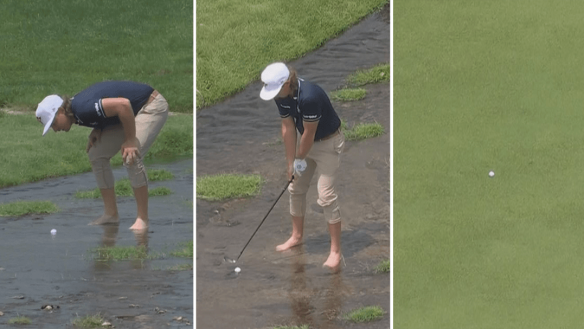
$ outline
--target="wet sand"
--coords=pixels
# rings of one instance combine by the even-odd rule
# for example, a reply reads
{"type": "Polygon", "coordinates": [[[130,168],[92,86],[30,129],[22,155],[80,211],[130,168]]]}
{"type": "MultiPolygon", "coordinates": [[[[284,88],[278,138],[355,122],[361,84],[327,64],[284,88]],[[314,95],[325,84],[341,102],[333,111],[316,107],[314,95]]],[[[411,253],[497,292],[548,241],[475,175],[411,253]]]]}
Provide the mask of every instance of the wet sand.
{"type": "MultiPolygon", "coordinates": [[[[275,252],[275,246],[288,238],[291,230],[288,193],[284,194],[236,264],[224,263],[224,255],[235,259],[286,184],[284,147],[280,140],[280,119],[275,104],[259,99],[260,82],[254,82],[243,91],[222,103],[197,113],[197,176],[230,172],[261,175],[265,180],[260,195],[254,198],[212,202],[197,200],[197,288],[197,328],[271,328],[277,325],[308,325],[313,328],[389,328],[389,313],[381,320],[364,324],[352,324],[342,319],[342,315],[356,308],[377,305],[389,312],[390,298],[389,274],[374,274],[374,267],[381,261],[389,258],[389,185],[390,90],[388,84],[366,86],[369,95],[359,102],[332,103],[339,115],[350,124],[378,122],[384,126],[386,133],[379,137],[362,141],[348,141],[344,152],[337,186],[343,219],[342,246],[346,265],[336,274],[322,268],[330,248],[328,231],[320,208],[316,202],[316,179],[312,182],[308,197],[304,244],[284,253],[275,252]],[[242,268],[239,274],[234,273],[235,266],[242,268]]],[[[300,76],[317,83],[328,93],[342,87],[347,76],[357,70],[389,62],[389,6],[383,12],[372,15],[313,53],[291,63],[298,71],[300,76]]]]}
{"type": "MultiPolygon", "coordinates": [[[[166,270],[173,265],[191,263],[190,259],[171,257],[156,260],[106,262],[93,260],[90,250],[102,246],[126,246],[147,245],[151,253],[167,253],[180,248],[178,244],[192,240],[193,229],[192,202],[193,181],[192,158],[169,163],[146,164],[148,169],[164,169],[174,173],[175,179],[151,183],[149,187],[165,186],[173,191],[173,195],[149,198],[150,226],[147,236],[135,236],[129,229],[135,218],[135,203],[132,197],[118,198],[121,225],[91,226],[86,225],[102,213],[103,208],[101,199],[75,199],[75,191],[96,188],[92,173],[46,180],[0,190],[0,203],[47,200],[56,204],[62,211],[48,215],[32,215],[15,218],[0,216],[0,311],[4,313],[0,320],[0,328],[17,315],[29,317],[33,322],[25,328],[72,328],[71,321],[78,317],[100,314],[117,328],[190,328],[186,321],[175,321],[174,317],[183,317],[193,323],[193,270],[173,271],[166,270]],[[41,310],[47,304],[60,307],[51,311],[41,310]],[[50,235],[52,228],[58,230],[55,236],[50,235]]],[[[120,168],[113,170],[116,180],[127,177],[125,169],[120,168]]]]}

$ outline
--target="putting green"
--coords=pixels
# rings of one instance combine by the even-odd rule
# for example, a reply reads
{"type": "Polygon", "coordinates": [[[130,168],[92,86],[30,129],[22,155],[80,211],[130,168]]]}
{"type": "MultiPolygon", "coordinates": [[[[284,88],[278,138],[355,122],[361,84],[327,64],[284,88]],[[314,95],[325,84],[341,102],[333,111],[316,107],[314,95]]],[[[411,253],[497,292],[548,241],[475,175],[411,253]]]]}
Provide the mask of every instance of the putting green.
{"type": "Polygon", "coordinates": [[[584,3],[576,1],[401,1],[394,4],[394,299],[394,326],[400,328],[575,328],[584,323],[581,307],[584,297],[584,286],[578,283],[584,275],[584,196],[584,104],[582,60],[584,25],[581,15],[584,3]],[[496,173],[492,178],[487,174],[492,170],[496,173]]]}

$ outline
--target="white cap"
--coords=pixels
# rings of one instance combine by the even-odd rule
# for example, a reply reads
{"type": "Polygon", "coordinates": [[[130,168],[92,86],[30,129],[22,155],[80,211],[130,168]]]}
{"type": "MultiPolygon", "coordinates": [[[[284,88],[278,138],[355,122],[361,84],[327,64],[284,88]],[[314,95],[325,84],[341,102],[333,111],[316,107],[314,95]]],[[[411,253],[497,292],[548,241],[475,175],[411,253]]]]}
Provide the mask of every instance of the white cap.
{"type": "Polygon", "coordinates": [[[282,87],[287,80],[290,73],[287,67],[284,63],[279,62],[268,65],[261,74],[261,79],[264,85],[260,93],[260,96],[262,99],[267,101],[273,99],[280,91],[282,87]]]}
{"type": "Polygon", "coordinates": [[[49,95],[42,100],[38,105],[36,112],[36,116],[38,121],[44,126],[43,136],[47,133],[53,122],[59,107],[63,104],[63,100],[60,96],[56,95],[49,95]]]}

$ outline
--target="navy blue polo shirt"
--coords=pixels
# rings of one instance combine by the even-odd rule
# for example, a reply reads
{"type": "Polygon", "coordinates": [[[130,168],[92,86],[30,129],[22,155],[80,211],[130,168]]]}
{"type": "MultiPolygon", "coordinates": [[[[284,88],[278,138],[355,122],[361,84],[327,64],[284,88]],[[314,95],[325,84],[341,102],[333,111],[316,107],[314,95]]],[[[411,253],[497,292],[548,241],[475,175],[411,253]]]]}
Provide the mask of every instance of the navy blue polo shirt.
{"type": "Polygon", "coordinates": [[[135,116],[148,100],[154,89],[148,85],[129,81],[104,81],[93,85],[80,92],[71,99],[71,109],[76,118],[79,125],[102,129],[111,125],[120,124],[119,117],[107,117],[103,109],[102,103],[102,99],[107,98],[117,98],[121,97],[129,100],[135,116]]]}
{"type": "Polygon", "coordinates": [[[294,120],[297,129],[302,135],[304,131],[303,122],[318,122],[317,130],[315,136],[315,140],[321,139],[333,133],[339,129],[341,122],[330,101],[325,91],[317,85],[301,79],[299,79],[297,96],[283,99],[276,99],[275,101],[278,107],[281,118],[285,118],[291,116],[294,120]]]}

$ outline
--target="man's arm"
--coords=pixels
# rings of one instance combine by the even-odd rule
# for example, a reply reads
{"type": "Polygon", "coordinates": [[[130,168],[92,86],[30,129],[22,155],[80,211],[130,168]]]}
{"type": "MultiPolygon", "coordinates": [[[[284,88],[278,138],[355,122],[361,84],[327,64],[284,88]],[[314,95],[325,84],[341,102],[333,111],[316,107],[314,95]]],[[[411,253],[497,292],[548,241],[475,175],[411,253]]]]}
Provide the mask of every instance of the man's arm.
{"type": "Polygon", "coordinates": [[[303,122],[304,130],[300,141],[300,145],[295,157],[301,159],[305,159],[310,150],[314,143],[314,139],[317,129],[318,121],[314,122],[307,122],[303,122]]]}
{"type": "Polygon", "coordinates": [[[102,101],[102,107],[107,117],[118,117],[124,129],[125,140],[121,148],[123,160],[130,164],[133,162],[134,157],[139,156],[138,143],[136,136],[135,117],[129,100],[125,98],[104,98],[102,101]]]}
{"type": "Polygon", "coordinates": [[[293,172],[293,166],[296,153],[296,138],[297,136],[295,124],[293,118],[289,116],[290,117],[282,118],[282,137],[284,142],[286,155],[287,164],[288,180],[291,180],[293,172]]]}

